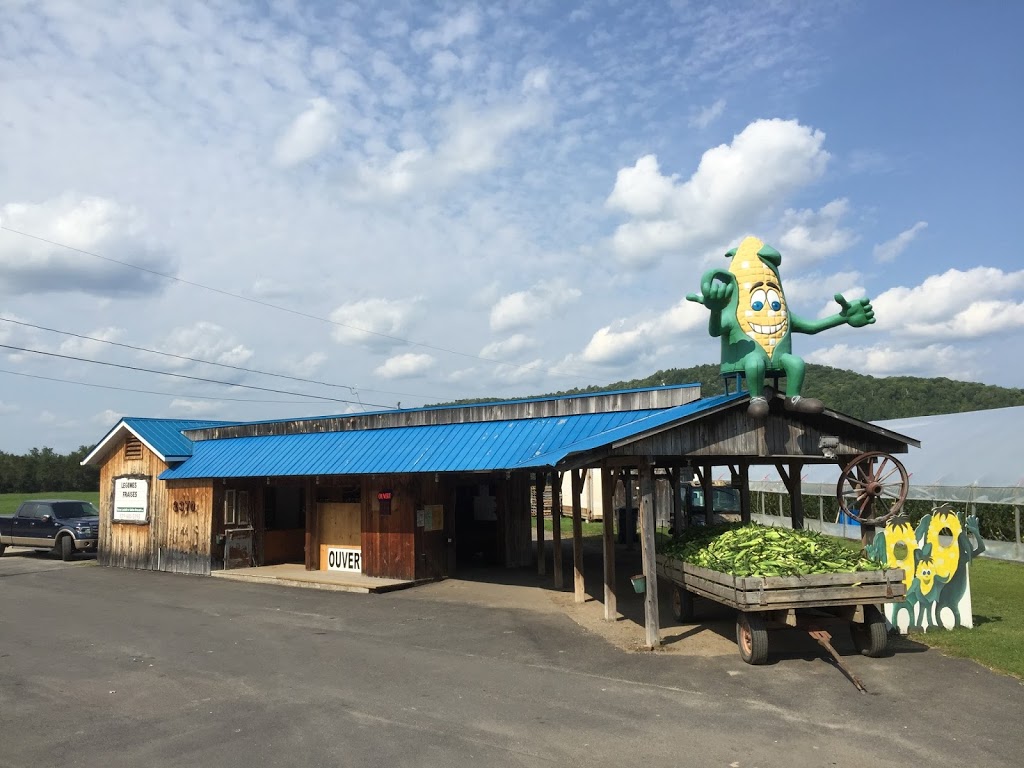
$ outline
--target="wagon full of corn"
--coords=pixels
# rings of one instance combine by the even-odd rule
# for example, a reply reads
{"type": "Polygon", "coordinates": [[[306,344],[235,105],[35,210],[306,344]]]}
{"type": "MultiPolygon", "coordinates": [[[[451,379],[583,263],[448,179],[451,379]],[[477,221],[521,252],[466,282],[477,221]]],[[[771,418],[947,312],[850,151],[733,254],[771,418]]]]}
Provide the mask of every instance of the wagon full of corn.
{"type": "Polygon", "coordinates": [[[815,532],[747,524],[687,528],[680,537],[661,540],[656,557],[658,575],[671,585],[673,612],[677,621],[692,621],[695,595],[729,606],[738,611],[736,635],[741,657],[749,664],[764,664],[768,658],[768,627],[785,626],[804,628],[843,666],[830,642],[831,634],[825,627],[838,621],[849,625],[856,648],[869,657],[883,656],[888,650],[888,632],[878,604],[903,600],[906,590],[901,569],[888,569],[835,540],[815,532]]]}

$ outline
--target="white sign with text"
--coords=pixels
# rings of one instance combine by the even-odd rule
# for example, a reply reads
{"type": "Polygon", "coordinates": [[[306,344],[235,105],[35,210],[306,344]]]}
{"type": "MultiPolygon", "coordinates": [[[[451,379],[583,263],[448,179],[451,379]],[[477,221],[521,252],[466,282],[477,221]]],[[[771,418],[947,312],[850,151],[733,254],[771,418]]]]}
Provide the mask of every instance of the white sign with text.
{"type": "Polygon", "coordinates": [[[327,570],[352,572],[361,573],[362,569],[361,562],[361,549],[357,548],[339,547],[327,547],[327,570]]]}
{"type": "Polygon", "coordinates": [[[114,481],[113,522],[148,522],[148,480],[137,478],[116,478],[114,481]]]}

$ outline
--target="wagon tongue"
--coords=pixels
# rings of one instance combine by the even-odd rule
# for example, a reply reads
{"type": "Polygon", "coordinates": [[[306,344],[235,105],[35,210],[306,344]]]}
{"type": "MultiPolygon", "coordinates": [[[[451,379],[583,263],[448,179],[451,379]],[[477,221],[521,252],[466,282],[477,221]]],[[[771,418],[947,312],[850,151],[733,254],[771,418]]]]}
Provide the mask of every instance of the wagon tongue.
{"type": "Polygon", "coordinates": [[[817,628],[808,628],[808,634],[820,644],[830,655],[839,668],[855,686],[864,694],[867,690],[862,681],[850,670],[844,665],[835,649],[831,644],[831,635],[828,631],[817,628]]]}

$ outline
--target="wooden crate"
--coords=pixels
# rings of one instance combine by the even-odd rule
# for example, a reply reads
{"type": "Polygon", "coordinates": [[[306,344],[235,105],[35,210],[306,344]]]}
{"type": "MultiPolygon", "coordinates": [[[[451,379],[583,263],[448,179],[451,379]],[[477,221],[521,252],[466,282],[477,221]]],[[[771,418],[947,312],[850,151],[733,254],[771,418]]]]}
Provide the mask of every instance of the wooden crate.
{"type": "Polygon", "coordinates": [[[903,569],[895,569],[786,577],[738,577],[700,567],[658,554],[656,558],[658,575],[691,592],[743,611],[758,611],[868,604],[901,601],[906,595],[903,569]]]}

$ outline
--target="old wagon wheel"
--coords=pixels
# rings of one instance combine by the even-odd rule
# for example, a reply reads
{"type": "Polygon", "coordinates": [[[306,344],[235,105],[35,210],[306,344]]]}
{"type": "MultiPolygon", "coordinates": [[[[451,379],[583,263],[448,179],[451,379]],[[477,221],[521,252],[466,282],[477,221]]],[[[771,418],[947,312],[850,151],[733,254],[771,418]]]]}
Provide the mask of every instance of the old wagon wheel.
{"type": "Polygon", "coordinates": [[[908,473],[902,463],[890,455],[882,452],[869,452],[857,456],[842,471],[837,486],[837,498],[841,510],[863,525],[882,526],[900,511],[907,498],[909,487],[908,473]]]}

